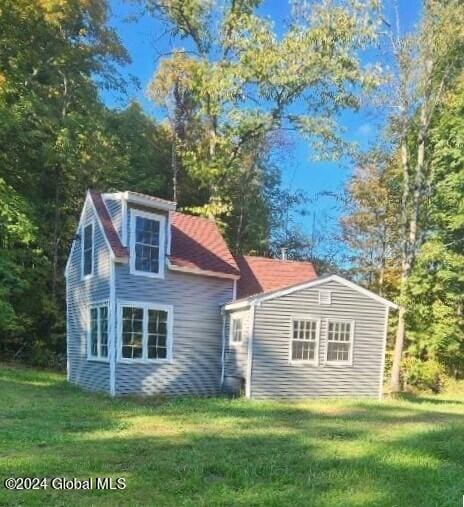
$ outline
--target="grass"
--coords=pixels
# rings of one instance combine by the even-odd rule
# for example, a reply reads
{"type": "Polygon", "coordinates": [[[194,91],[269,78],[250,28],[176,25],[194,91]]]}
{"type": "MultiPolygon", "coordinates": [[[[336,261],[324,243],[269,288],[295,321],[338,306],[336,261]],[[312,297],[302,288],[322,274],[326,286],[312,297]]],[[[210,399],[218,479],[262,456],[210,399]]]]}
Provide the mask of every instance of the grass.
{"type": "Polygon", "coordinates": [[[104,395],[90,394],[68,385],[61,374],[0,365],[0,505],[61,505],[248,506],[460,506],[464,492],[464,394],[455,389],[452,395],[413,397],[381,402],[348,400],[289,402],[258,402],[241,399],[110,399],[104,395]],[[11,476],[68,477],[125,477],[128,487],[121,491],[56,491],[51,489],[35,491],[5,491],[2,480],[11,476]]]}

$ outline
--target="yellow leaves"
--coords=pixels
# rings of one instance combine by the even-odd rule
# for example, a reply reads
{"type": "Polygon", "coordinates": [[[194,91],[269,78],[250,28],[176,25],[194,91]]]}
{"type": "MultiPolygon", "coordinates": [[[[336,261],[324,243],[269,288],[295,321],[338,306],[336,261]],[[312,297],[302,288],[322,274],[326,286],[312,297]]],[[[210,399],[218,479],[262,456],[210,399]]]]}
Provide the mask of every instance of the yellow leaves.
{"type": "Polygon", "coordinates": [[[6,76],[5,78],[4,74],[0,73],[0,90],[3,89],[6,83],[6,76]]]}

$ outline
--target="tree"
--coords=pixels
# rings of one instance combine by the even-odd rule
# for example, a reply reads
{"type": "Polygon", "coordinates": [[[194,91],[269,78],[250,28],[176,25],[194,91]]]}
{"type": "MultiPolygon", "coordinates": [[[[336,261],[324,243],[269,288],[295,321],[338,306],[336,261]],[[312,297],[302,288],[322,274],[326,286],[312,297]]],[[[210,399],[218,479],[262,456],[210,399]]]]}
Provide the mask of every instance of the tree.
{"type": "Polygon", "coordinates": [[[422,361],[437,361],[445,372],[456,377],[464,375],[464,320],[463,316],[464,300],[464,109],[464,87],[460,78],[456,89],[446,95],[430,129],[430,188],[426,190],[429,197],[424,224],[426,231],[423,243],[418,252],[415,266],[408,281],[407,294],[407,321],[410,332],[410,346],[407,352],[422,361]]]}
{"type": "Polygon", "coordinates": [[[424,2],[424,14],[418,36],[406,37],[392,36],[391,40],[396,66],[396,89],[391,95],[399,98],[395,106],[397,113],[391,117],[390,130],[399,152],[402,170],[402,193],[400,209],[400,217],[402,252],[401,257],[400,306],[391,374],[391,392],[398,392],[401,388],[400,375],[406,328],[406,313],[405,302],[408,280],[414,265],[417,252],[421,242],[420,222],[426,196],[426,189],[430,187],[430,177],[427,146],[429,139],[431,122],[444,94],[460,73],[463,51],[463,36],[462,23],[464,11],[460,1],[443,2],[431,0],[424,2]]]}
{"type": "Polygon", "coordinates": [[[398,179],[391,169],[393,164],[387,153],[374,150],[365,155],[359,162],[357,170],[347,185],[347,201],[345,207],[345,214],[341,217],[342,235],[343,242],[350,248],[350,261],[352,274],[362,284],[384,296],[392,293],[397,281],[398,234],[397,223],[398,202],[397,195],[398,179]]]}
{"type": "MultiPolygon", "coordinates": [[[[378,81],[377,68],[367,68],[360,63],[358,51],[373,41],[376,34],[376,2],[347,1],[342,4],[331,0],[318,3],[293,3],[288,29],[282,37],[278,37],[271,22],[257,14],[258,0],[249,0],[212,2],[168,0],[148,0],[144,3],[156,15],[164,19],[175,35],[186,40],[192,49],[176,49],[162,60],[149,87],[149,97],[170,111],[172,135],[174,142],[173,172],[174,182],[182,171],[195,181],[198,188],[207,190],[207,202],[195,207],[194,211],[219,218],[227,227],[241,227],[228,235],[235,238],[238,250],[244,249],[237,241],[255,220],[249,212],[250,223],[244,226],[244,213],[238,221],[232,216],[244,206],[232,201],[236,194],[241,202],[252,201],[256,186],[247,187],[243,182],[258,181],[257,175],[264,172],[260,159],[266,158],[273,135],[280,130],[295,131],[307,138],[320,155],[339,153],[346,146],[341,140],[335,120],[339,112],[348,107],[357,108],[359,89],[372,87],[378,81]],[[245,197],[228,191],[239,186],[249,194],[245,197]]],[[[184,198],[175,185],[177,198],[182,202],[184,198]]]]}

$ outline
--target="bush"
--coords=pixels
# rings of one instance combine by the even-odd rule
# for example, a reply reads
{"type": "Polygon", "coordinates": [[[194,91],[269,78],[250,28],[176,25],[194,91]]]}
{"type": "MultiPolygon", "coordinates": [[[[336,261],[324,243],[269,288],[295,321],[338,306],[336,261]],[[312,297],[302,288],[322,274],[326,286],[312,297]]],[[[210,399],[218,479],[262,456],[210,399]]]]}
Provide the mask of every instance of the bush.
{"type": "Polygon", "coordinates": [[[412,386],[424,390],[428,389],[436,393],[440,392],[443,388],[445,380],[445,373],[442,365],[435,360],[429,360],[423,361],[413,357],[404,358],[403,365],[403,376],[405,385],[412,386]]]}

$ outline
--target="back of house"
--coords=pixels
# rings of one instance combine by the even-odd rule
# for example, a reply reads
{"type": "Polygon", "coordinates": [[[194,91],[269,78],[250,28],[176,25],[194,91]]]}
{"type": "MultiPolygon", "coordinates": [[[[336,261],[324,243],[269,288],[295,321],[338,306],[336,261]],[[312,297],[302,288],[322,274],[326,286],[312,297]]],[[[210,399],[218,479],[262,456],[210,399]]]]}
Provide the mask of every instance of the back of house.
{"type": "Polygon", "coordinates": [[[131,394],[214,396],[224,391],[238,393],[243,389],[247,396],[255,398],[357,395],[377,396],[383,371],[383,358],[388,310],[393,304],[339,277],[318,277],[311,263],[245,256],[234,258],[214,221],[177,212],[173,202],[133,192],[101,193],[88,191],[66,268],[67,294],[67,348],[69,381],[87,389],[105,391],[112,395],[131,394]]]}

